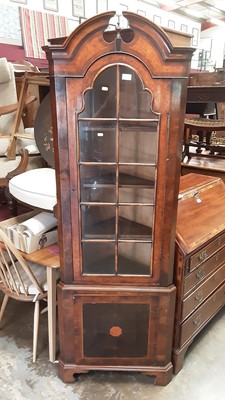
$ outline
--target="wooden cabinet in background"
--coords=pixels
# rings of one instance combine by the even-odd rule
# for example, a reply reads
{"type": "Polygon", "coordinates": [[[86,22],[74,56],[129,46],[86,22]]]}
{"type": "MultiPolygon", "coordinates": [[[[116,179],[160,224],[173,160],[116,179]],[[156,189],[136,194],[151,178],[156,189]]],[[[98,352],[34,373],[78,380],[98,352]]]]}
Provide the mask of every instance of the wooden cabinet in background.
{"type": "Polygon", "coordinates": [[[181,150],[188,74],[192,51],[189,47],[174,47],[163,30],[147,19],[132,13],[124,12],[124,17],[128,19],[130,28],[107,32],[106,28],[115,12],[108,12],[94,17],[80,25],[62,44],[57,43],[45,48],[49,63],[52,101],[59,222],[61,265],[61,280],[58,291],[60,348],[59,371],[60,377],[66,382],[74,381],[74,375],[92,370],[103,370],[138,371],[155,376],[157,384],[166,385],[173,375],[171,358],[175,300],[175,287],[173,283],[173,268],[181,150]]]}
{"type": "Polygon", "coordinates": [[[49,84],[48,73],[45,74],[37,72],[33,72],[29,71],[30,72],[16,72],[16,81],[17,93],[18,99],[20,99],[21,91],[23,87],[24,83],[24,75],[29,83],[26,84],[27,88],[25,91],[25,98],[27,99],[32,96],[36,96],[36,101],[29,104],[25,108],[22,116],[23,122],[25,128],[34,126],[35,122],[36,115],[39,108],[40,104],[49,92],[50,85],[49,84]]]}
{"type": "Polygon", "coordinates": [[[177,373],[182,369],[184,360],[185,353],[195,337],[211,319],[225,304],[225,184],[220,178],[191,173],[182,177],[181,176],[177,226],[175,260],[175,284],[177,288],[177,294],[173,351],[173,358],[174,372],[177,373]]]}

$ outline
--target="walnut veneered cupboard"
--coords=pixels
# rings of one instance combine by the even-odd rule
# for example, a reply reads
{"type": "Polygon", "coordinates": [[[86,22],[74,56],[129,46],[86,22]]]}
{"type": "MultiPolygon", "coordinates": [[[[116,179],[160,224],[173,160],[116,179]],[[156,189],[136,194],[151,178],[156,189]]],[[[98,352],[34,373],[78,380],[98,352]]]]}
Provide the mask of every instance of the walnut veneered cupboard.
{"type": "Polygon", "coordinates": [[[172,376],[171,358],[175,299],[175,287],[173,283],[173,268],[177,206],[184,113],[186,101],[187,80],[192,50],[188,46],[189,37],[171,32],[174,41],[181,37],[181,47],[173,47],[168,35],[159,27],[150,21],[134,13],[124,12],[124,17],[129,21],[129,28],[121,30],[119,24],[113,32],[107,28],[115,12],[109,12],[95,16],[80,25],[63,43],[53,44],[45,49],[49,62],[51,86],[60,240],[61,266],[61,281],[58,288],[60,349],[59,374],[66,383],[74,380],[74,374],[96,370],[121,370],[138,371],[155,376],[156,383],[164,385],[169,382],[172,376]]]}

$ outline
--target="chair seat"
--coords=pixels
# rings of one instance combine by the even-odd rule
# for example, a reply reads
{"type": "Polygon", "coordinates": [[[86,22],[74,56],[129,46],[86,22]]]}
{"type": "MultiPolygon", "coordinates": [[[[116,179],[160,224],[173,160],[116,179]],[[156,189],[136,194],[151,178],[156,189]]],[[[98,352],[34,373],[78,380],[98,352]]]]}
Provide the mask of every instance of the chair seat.
{"type": "MultiPolygon", "coordinates": [[[[33,273],[44,292],[48,291],[46,268],[38,264],[34,263],[28,261],[27,264],[31,267],[32,273],[33,273]]],[[[34,295],[39,294],[37,287],[35,287],[34,283],[33,285],[25,271],[21,268],[20,267],[18,261],[17,263],[21,279],[22,280],[25,287],[25,289],[29,295],[34,295]]],[[[25,293],[24,289],[21,283],[15,273],[15,271],[11,271],[13,274],[18,291],[23,294],[25,293]]],[[[60,274],[59,270],[58,269],[56,272],[56,278],[58,281],[60,274]]],[[[9,283],[10,281],[10,277],[8,273],[9,283]]]]}
{"type": "MultiPolygon", "coordinates": [[[[39,150],[36,145],[36,143],[34,137],[34,128],[26,128],[24,132],[27,136],[28,137],[19,137],[17,138],[16,151],[18,155],[20,151],[21,150],[28,147],[29,147],[28,150],[30,154],[39,154],[39,150]]],[[[0,156],[5,156],[7,150],[9,145],[10,140],[10,136],[6,135],[2,136],[0,134],[0,156]]]]}
{"type": "MultiPolygon", "coordinates": [[[[46,269],[37,264],[33,263],[27,263],[31,266],[32,270],[32,271],[41,287],[45,293],[48,289],[47,282],[46,269]]],[[[34,295],[39,293],[37,288],[30,280],[26,272],[21,268],[19,263],[17,262],[16,262],[20,275],[21,280],[22,280],[25,287],[26,291],[29,295],[34,295]]],[[[12,274],[18,291],[23,294],[25,293],[24,289],[16,274],[14,270],[11,271],[11,272],[7,274],[10,284],[13,288],[13,284],[11,279],[10,274],[12,274]]]]}
{"type": "Polygon", "coordinates": [[[185,118],[184,122],[186,127],[189,127],[193,129],[200,129],[212,131],[215,130],[215,131],[220,130],[224,130],[225,128],[225,121],[221,119],[217,119],[199,118],[185,118]]]}
{"type": "Polygon", "coordinates": [[[57,201],[56,198],[56,189],[55,174],[55,170],[51,168],[39,168],[37,169],[33,169],[25,172],[12,178],[9,182],[9,190],[12,196],[13,196],[18,200],[29,205],[34,207],[41,208],[52,211],[57,201]]]}
{"type": "MultiPolygon", "coordinates": [[[[7,174],[17,168],[20,163],[21,159],[21,156],[16,156],[15,160],[10,160],[6,157],[0,157],[0,179],[3,178],[5,178],[7,174]]],[[[43,167],[43,160],[41,156],[39,155],[32,155],[29,157],[27,169],[28,170],[35,168],[39,168],[43,167]]]]}

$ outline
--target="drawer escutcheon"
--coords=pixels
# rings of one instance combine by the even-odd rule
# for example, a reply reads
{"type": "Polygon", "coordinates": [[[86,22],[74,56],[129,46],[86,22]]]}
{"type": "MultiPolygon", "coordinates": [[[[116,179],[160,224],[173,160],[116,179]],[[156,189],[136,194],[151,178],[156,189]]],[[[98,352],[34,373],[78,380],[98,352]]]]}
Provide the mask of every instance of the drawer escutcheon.
{"type": "Polygon", "coordinates": [[[203,267],[201,268],[200,268],[196,274],[196,278],[200,280],[204,278],[205,276],[205,271],[203,267]]]}
{"type": "Polygon", "coordinates": [[[197,294],[196,292],[195,299],[197,302],[201,302],[203,298],[203,292],[201,289],[197,294]]]}
{"type": "Polygon", "coordinates": [[[207,253],[204,249],[199,255],[198,258],[200,262],[205,261],[208,256],[207,257],[207,253]]]}
{"type": "Polygon", "coordinates": [[[202,324],[202,319],[201,315],[199,315],[193,320],[193,324],[197,326],[200,326],[201,322],[202,324]]]}

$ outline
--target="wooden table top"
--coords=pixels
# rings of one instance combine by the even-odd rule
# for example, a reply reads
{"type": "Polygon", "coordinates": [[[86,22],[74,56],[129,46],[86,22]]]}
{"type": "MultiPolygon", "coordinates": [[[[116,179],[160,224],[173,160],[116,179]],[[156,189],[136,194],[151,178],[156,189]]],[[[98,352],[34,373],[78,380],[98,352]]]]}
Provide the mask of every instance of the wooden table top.
{"type": "Polygon", "coordinates": [[[187,103],[206,103],[213,102],[211,103],[225,102],[225,85],[211,85],[209,86],[188,86],[187,91],[187,103]]]}
{"type": "MultiPolygon", "coordinates": [[[[29,261],[40,264],[41,265],[47,267],[55,268],[59,268],[60,266],[59,248],[58,244],[54,244],[49,246],[31,253],[30,254],[23,252],[19,250],[18,251],[22,254],[23,258],[29,261]]],[[[4,249],[4,243],[0,242],[0,247],[4,249]]]]}

